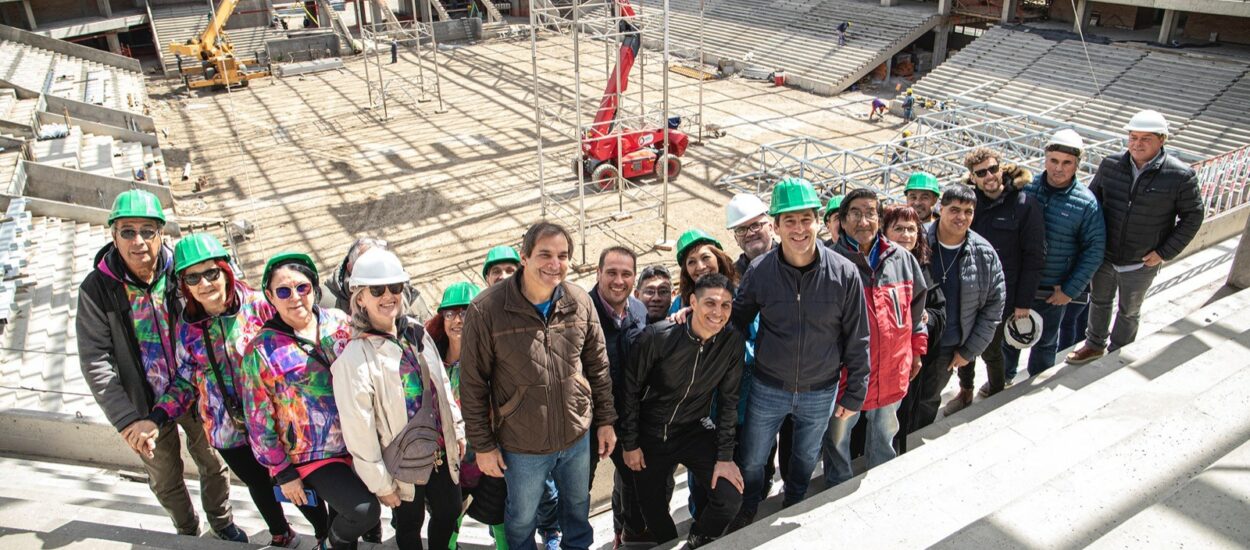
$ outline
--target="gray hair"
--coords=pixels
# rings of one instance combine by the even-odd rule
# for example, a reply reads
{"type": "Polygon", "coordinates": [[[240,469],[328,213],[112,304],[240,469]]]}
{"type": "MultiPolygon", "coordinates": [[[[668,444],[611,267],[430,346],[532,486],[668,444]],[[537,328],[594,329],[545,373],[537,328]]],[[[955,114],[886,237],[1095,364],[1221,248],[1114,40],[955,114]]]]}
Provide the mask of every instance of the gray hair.
{"type": "MultiPolygon", "coordinates": [[[[357,303],[362,293],[368,292],[368,286],[358,286],[352,288],[349,301],[350,317],[350,323],[354,335],[358,335],[370,330],[374,329],[369,317],[368,312],[357,303]]],[[[410,305],[407,293],[404,292],[399,295],[400,303],[400,307],[396,319],[405,315],[407,315],[410,305]]]]}
{"type": "MultiPolygon", "coordinates": [[[[357,238],[348,250],[345,266],[350,266],[354,267],[356,261],[364,252],[376,247],[384,250],[388,250],[388,242],[379,238],[368,236],[357,238]]],[[[352,270],[348,269],[345,271],[349,272],[352,270]]]]}

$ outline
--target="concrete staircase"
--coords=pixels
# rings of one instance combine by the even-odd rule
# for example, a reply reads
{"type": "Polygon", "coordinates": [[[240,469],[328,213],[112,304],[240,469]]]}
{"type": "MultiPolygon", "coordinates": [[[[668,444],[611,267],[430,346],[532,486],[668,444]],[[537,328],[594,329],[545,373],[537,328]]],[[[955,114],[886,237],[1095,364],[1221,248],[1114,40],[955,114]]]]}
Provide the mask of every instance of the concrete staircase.
{"type": "Polygon", "coordinates": [[[0,120],[28,126],[32,126],[32,118],[39,102],[37,98],[21,99],[17,97],[15,90],[8,88],[4,88],[0,90],[0,120]]]}
{"type": "Polygon", "coordinates": [[[138,170],[143,170],[146,181],[168,185],[169,181],[160,148],[140,143],[120,140],[110,136],[85,134],[79,126],[72,126],[65,137],[30,142],[30,155],[32,161],[110,177],[133,179],[138,170]]]}
{"type": "Polygon", "coordinates": [[[0,40],[0,79],[30,90],[77,101],[132,112],[142,112],[146,101],[146,93],[142,74],[16,42],[0,40]]]}
{"type": "MultiPolygon", "coordinates": [[[[209,21],[212,13],[205,2],[199,1],[185,4],[149,5],[152,26],[154,34],[160,42],[158,50],[164,74],[177,73],[177,62],[170,48],[171,43],[184,43],[200,36],[209,21]]],[[[265,53],[264,41],[284,37],[282,31],[266,27],[244,27],[242,28],[227,28],[226,35],[234,47],[235,55],[249,64],[257,52],[265,53]]]]}

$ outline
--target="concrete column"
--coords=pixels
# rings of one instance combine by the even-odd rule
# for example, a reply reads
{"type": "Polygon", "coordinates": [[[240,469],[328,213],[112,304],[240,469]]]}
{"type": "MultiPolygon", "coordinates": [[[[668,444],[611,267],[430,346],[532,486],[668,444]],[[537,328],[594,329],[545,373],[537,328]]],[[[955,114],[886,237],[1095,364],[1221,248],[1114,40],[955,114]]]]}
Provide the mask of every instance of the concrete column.
{"type": "Polygon", "coordinates": [[[1158,38],[1159,43],[1167,44],[1172,40],[1178,25],[1180,12],[1172,9],[1166,9],[1164,13],[1158,38]]]}
{"type": "Polygon", "coordinates": [[[1074,21],[1073,32],[1079,32],[1088,25],[1091,9],[1092,8],[1090,0],[1078,0],[1074,21]]]}
{"type": "Polygon", "coordinates": [[[1232,286],[1238,289],[1243,289],[1250,288],[1250,218],[1248,218],[1247,223],[1239,243],[1230,271],[1227,283],[1232,286]]]}
{"type": "Polygon", "coordinates": [[[110,5],[109,0],[97,0],[97,4],[99,9],[100,14],[104,17],[111,18],[112,16],[111,6],[110,5]]]}
{"type": "Polygon", "coordinates": [[[121,46],[116,32],[110,32],[105,34],[105,36],[110,52],[116,54],[121,54],[121,46]]]}
{"type": "Polygon", "coordinates": [[[945,22],[934,29],[935,34],[932,67],[936,67],[945,61],[947,53],[949,35],[953,28],[949,22],[945,22]]]}
{"type": "Polygon", "coordinates": [[[953,0],[938,0],[938,14],[944,16],[948,16],[952,14],[953,6],[953,0]]]}
{"type": "Polygon", "coordinates": [[[880,5],[884,7],[890,7],[899,5],[901,2],[901,0],[881,0],[880,5]]]}
{"type": "Polygon", "coordinates": [[[1005,24],[1009,23],[1016,18],[1018,5],[1019,0],[1003,0],[1003,4],[1001,16],[1001,22],[1005,24]]]}
{"type": "Polygon", "coordinates": [[[22,2],[26,16],[30,31],[38,27],[31,6],[30,0],[22,0],[22,2]]]}

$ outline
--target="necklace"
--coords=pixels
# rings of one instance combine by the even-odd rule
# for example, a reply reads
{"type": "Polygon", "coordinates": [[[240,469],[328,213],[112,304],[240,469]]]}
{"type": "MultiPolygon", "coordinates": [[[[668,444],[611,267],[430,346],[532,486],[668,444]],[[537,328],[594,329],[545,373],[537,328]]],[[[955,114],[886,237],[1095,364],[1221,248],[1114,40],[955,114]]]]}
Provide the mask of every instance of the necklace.
{"type": "Polygon", "coordinates": [[[946,265],[942,251],[946,249],[939,241],[939,262],[942,267],[941,283],[943,284],[946,282],[949,271],[953,267],[958,263],[958,254],[960,249],[955,249],[955,258],[950,265],[946,265]]]}

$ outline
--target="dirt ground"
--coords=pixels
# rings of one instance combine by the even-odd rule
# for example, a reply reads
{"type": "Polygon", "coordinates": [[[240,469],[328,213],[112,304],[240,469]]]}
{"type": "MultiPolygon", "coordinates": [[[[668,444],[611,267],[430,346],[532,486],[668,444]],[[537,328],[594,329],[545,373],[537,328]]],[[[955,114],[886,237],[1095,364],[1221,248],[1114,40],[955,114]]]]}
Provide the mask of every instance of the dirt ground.
{"type": "MultiPolygon", "coordinates": [[[[295,77],[262,79],[245,89],[187,97],[176,80],[151,81],[152,115],[164,131],[163,150],[170,167],[192,162],[192,178],[173,185],[179,215],[245,219],[255,226],[255,234],[238,247],[245,272],[257,279],[266,258],[284,249],[310,252],[324,272],[339,262],[355,235],[370,234],[384,237],[395,248],[424,294],[435,302],[445,286],[461,279],[481,283],[480,264],[490,246],[519,243],[526,226],[542,217],[530,44],[525,38],[444,47],[438,55],[444,113],[435,101],[415,102],[417,66],[409,57],[385,68],[391,76],[390,119],[384,123],[370,110],[364,60],[352,59],[340,70],[295,77]],[[203,176],[205,186],[197,193],[192,184],[203,176]]],[[[640,267],[657,262],[676,266],[671,252],[653,248],[658,239],[674,240],[684,230],[697,226],[720,238],[734,257],[739,253],[722,221],[730,194],[711,185],[762,144],[805,134],[849,147],[890,140],[903,125],[895,116],[873,123],[865,121],[871,96],[856,92],[825,98],[759,81],[732,79],[706,82],[703,89],[704,120],[725,134],[689,147],[682,175],[670,183],[667,233],[659,219],[612,227],[588,239],[585,258],[593,264],[601,248],[619,242],[640,252],[640,267]]],[[[540,95],[548,101],[571,97],[571,63],[554,48],[540,54],[540,95]]],[[[570,180],[573,143],[544,129],[547,168],[570,180]]],[[[673,105],[691,106],[698,100],[694,79],[670,73],[673,105]]],[[[648,53],[644,63],[649,101],[658,100],[662,64],[657,53],[648,53]]],[[[603,84],[585,70],[582,113],[592,116],[603,84]]],[[[587,56],[589,65],[604,66],[602,48],[587,56]]],[[[589,215],[603,217],[613,208],[599,205],[589,215]]],[[[589,287],[594,271],[573,276],[589,287]]],[[[564,214],[555,220],[575,226],[577,219],[564,214]]],[[[662,187],[654,184],[646,189],[657,194],[662,187]]],[[[423,72],[432,81],[431,64],[423,72]]],[[[568,181],[561,189],[577,191],[568,181]]],[[[561,47],[557,38],[546,46],[561,47]]]]}

